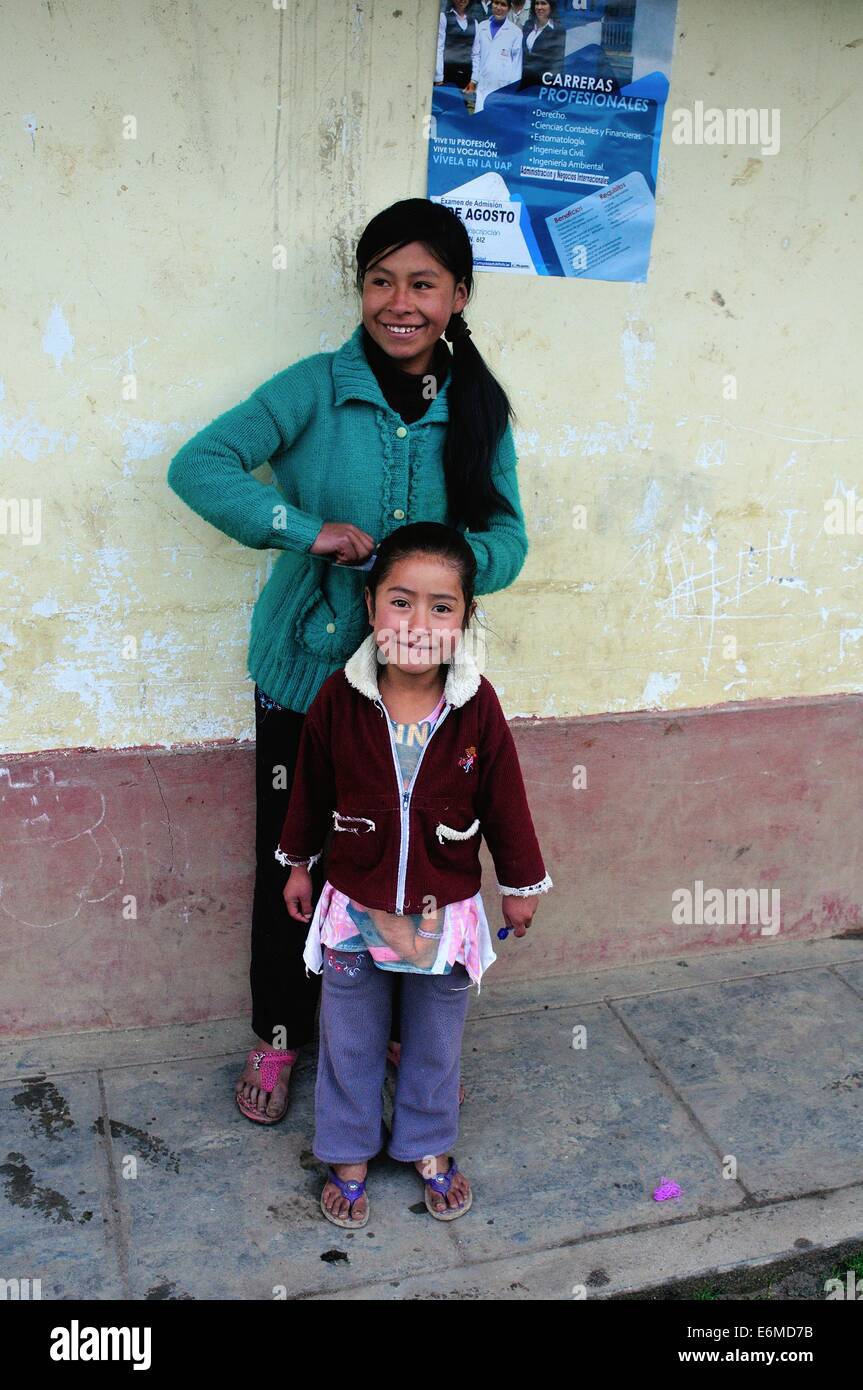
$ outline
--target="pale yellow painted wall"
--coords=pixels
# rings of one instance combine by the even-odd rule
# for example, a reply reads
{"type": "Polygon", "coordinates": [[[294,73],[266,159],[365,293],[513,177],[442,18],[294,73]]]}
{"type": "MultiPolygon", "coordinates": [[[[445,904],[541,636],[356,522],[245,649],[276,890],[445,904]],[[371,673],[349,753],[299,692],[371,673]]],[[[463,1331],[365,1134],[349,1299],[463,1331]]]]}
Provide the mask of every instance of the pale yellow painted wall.
{"type": "MultiPolygon", "coordinates": [[[[2,534],[2,747],[7,750],[170,743],[253,733],[245,654],[250,610],[274,557],[242,548],[188,511],[164,481],[170,455],[198,428],[297,357],[339,346],[358,320],[351,289],[353,245],[367,218],[396,197],[423,195],[437,3],[325,0],[274,10],[266,1],[137,4],[137,0],[20,0],[5,7],[1,204],[5,247],[0,498],[42,499],[41,543],[2,534]],[[271,246],[286,241],[288,269],[272,271],[271,246]],[[123,400],[123,377],[137,375],[137,400],[123,400]],[[137,117],[137,140],[122,139],[123,116],[137,117]]],[[[680,0],[650,280],[644,286],[481,274],[468,317],[480,346],[516,400],[522,487],[533,548],[517,585],[486,603],[495,632],[489,670],[509,714],[561,715],[863,690],[862,539],[824,534],[824,499],[862,485],[860,399],[860,132],[863,127],[863,18],[857,0],[680,0]],[[780,110],[781,151],[673,144],[670,111],[694,104],[780,110]],[[575,503],[587,505],[588,530],[572,529],[575,503]],[[737,400],[723,399],[723,377],[737,377],[737,400]],[[737,661],[722,650],[727,636],[737,637],[737,661]]]]}

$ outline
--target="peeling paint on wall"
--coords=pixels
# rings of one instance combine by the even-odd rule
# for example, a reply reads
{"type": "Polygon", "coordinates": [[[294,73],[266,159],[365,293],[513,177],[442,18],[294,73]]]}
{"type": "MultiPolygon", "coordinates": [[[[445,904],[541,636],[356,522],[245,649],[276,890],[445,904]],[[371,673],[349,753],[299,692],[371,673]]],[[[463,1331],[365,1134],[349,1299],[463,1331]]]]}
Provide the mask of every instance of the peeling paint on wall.
{"type": "MultiPolygon", "coordinates": [[[[42,500],[42,541],[27,547],[8,522],[0,540],[1,627],[0,746],[10,751],[253,737],[252,685],[245,664],[251,608],[278,557],[240,547],[185,508],[164,480],[170,458],[184,440],[300,356],[337,349],[358,322],[351,278],[357,238],[368,218],[396,198],[421,192],[437,16],[433,7],[408,23],[384,9],[338,0],[319,10],[259,8],[240,26],[229,0],[211,0],[203,29],[188,8],[134,10],[134,43],[105,0],[69,12],[61,46],[46,7],[22,7],[0,59],[11,120],[9,169],[25,192],[6,211],[8,329],[0,385],[0,501],[42,500]],[[136,139],[123,140],[116,117],[135,92],[136,139]],[[285,244],[286,269],[273,270],[273,243],[285,244]],[[149,81],[141,87],[138,54],[147,48],[149,81]]],[[[488,597],[489,668],[510,716],[545,717],[863,690],[861,535],[827,535],[823,524],[825,499],[863,497],[855,338],[862,315],[860,277],[836,275],[836,264],[854,265],[862,199],[835,199],[848,180],[844,133],[863,124],[863,94],[845,32],[857,13],[850,0],[816,8],[794,0],[794,22],[778,40],[770,8],[747,10],[747,43],[741,43],[738,12],[722,12],[705,40],[725,75],[727,103],[746,106],[756,86],[770,106],[795,91],[782,154],[749,182],[722,148],[662,149],[663,189],[649,282],[635,285],[479,274],[468,314],[475,341],[516,405],[521,487],[531,542],[527,564],[512,589],[488,597]],[[813,52],[849,98],[835,115],[811,77],[813,52]],[[573,525],[574,506],[584,507],[586,527],[573,525]]],[[[702,46],[681,41],[673,78],[683,93],[704,71],[702,46]]]]}
{"type": "Polygon", "coordinates": [[[52,306],[42,341],[42,346],[45,353],[52,357],[56,368],[60,369],[66,356],[72,356],[75,340],[65,319],[60,305],[56,303],[52,306]]]}
{"type": "Polygon", "coordinates": [[[8,455],[22,459],[29,463],[50,461],[61,453],[67,456],[74,451],[78,443],[78,436],[73,432],[66,434],[61,429],[53,429],[38,422],[31,409],[26,414],[16,419],[0,413],[0,457],[8,455]]]}

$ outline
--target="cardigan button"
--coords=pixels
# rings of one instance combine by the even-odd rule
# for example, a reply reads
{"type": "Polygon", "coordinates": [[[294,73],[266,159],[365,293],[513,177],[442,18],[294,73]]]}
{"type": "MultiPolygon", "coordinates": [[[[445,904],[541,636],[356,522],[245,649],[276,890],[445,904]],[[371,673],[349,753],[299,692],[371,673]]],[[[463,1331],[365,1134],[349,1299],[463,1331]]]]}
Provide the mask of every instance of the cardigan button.
{"type": "Polygon", "coordinates": [[[396,508],[393,513],[394,518],[400,520],[405,517],[405,512],[400,508],[396,508]]]}
{"type": "Polygon", "coordinates": [[[396,431],[397,438],[404,438],[408,432],[407,428],[403,426],[399,426],[396,431]]]}
{"type": "Polygon", "coordinates": [[[331,634],[336,631],[336,624],[331,622],[326,625],[326,631],[331,634]]]}

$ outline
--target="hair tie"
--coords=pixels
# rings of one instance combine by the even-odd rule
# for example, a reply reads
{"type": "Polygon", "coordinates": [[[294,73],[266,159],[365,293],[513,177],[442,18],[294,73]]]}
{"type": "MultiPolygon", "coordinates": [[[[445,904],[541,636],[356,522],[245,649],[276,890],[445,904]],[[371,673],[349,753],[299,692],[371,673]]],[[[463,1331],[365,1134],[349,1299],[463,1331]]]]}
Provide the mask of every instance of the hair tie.
{"type": "Polygon", "coordinates": [[[471,331],[468,326],[461,313],[452,314],[444,333],[444,337],[450,342],[454,342],[467,337],[471,337],[471,331]]]}

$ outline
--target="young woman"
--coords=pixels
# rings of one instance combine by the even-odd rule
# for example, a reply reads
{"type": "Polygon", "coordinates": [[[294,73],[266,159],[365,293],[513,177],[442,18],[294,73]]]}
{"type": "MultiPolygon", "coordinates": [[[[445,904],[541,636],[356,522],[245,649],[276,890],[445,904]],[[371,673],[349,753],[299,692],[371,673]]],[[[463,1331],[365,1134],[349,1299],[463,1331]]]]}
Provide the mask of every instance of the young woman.
{"type": "Polygon", "coordinates": [[[452,0],[440,14],[436,65],[434,81],[436,85],[446,84],[463,90],[470,80],[472,64],[472,52],[476,33],[477,17],[468,10],[468,0],[452,0]]]}
{"type": "Polygon", "coordinates": [[[542,81],[542,74],[547,72],[556,75],[563,71],[566,36],[565,29],[556,21],[554,0],[534,0],[532,18],[523,31],[524,46],[521,88],[540,85],[542,81]]]}
{"type": "Polygon", "coordinates": [[[510,17],[510,0],[492,0],[490,19],[478,24],[473,48],[471,81],[464,90],[476,92],[475,114],[480,114],[489,95],[496,90],[519,82],[522,75],[522,30],[510,17]]]}
{"type": "MultiPolygon", "coordinates": [[[[402,199],[373,217],[355,248],[362,320],[339,349],[304,357],[259,386],[248,399],[221,415],[181,448],[170,464],[168,483],[194,510],[242,544],[281,553],[253,611],[247,670],[255,682],[257,822],[250,975],[254,1042],[235,1090],[241,1112],[258,1123],[276,1123],[286,1112],[290,1072],[299,1048],[311,1040],[320,980],[302,967],[302,944],[282,901],[287,871],[274,858],[288,802],[304,715],[326,678],[344,666],[365,632],[362,569],[378,542],[402,524],[420,519],[447,522],[462,531],[477,560],[476,594],[507,588],[521,571],[527,548],[508,398],[478,352],[462,314],[474,287],[470,238],[456,214],[428,199],[402,199]],[[263,488],[250,472],[269,460],[275,485],[263,488]]],[[[315,894],[323,888],[320,862],[311,870],[315,894]]]]}

